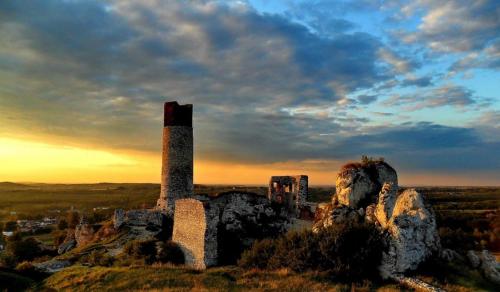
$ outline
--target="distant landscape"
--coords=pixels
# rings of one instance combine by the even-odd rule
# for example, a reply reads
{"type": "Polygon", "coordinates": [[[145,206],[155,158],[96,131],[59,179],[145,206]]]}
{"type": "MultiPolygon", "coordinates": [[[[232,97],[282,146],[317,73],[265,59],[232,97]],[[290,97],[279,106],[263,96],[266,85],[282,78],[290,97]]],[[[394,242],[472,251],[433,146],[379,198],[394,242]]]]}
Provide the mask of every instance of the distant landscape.
{"type": "MultiPolygon", "coordinates": [[[[10,222],[20,220],[36,222],[51,219],[56,222],[45,227],[22,232],[23,238],[33,237],[48,246],[54,246],[60,233],[57,222],[66,219],[69,212],[78,212],[84,215],[94,223],[109,220],[116,208],[132,209],[153,207],[161,186],[157,184],[118,184],[110,183],[88,184],[21,184],[4,182],[0,184],[0,221],[4,227],[10,222]]],[[[247,271],[231,266],[212,269],[202,273],[166,265],[168,266],[92,267],[79,267],[71,268],[55,274],[43,282],[44,287],[66,288],[75,287],[83,279],[87,279],[81,289],[97,289],[101,287],[116,287],[121,283],[129,288],[159,288],[163,287],[227,289],[234,288],[248,289],[258,287],[289,287],[297,290],[303,287],[315,287],[319,289],[348,289],[349,285],[330,281],[326,275],[310,272],[299,275],[287,270],[265,273],[261,271],[247,271]],[[138,280],[131,282],[126,279],[132,277],[138,280]],[[99,278],[106,274],[112,278],[99,278]],[[96,282],[95,277],[100,279],[96,282]]],[[[500,254],[500,187],[419,187],[418,189],[431,203],[436,213],[439,232],[443,247],[459,250],[476,250],[489,249],[498,258],[500,254]]],[[[454,289],[491,289],[491,286],[469,272],[456,270],[453,275],[443,278],[419,276],[439,286],[454,289]]],[[[233,190],[253,192],[263,195],[267,193],[267,187],[260,186],[195,185],[195,193],[215,196],[219,193],[233,190]]],[[[310,202],[328,202],[335,191],[334,187],[310,187],[310,202]]],[[[380,287],[388,289],[401,289],[395,284],[362,283],[352,284],[361,289],[380,287]]]]}

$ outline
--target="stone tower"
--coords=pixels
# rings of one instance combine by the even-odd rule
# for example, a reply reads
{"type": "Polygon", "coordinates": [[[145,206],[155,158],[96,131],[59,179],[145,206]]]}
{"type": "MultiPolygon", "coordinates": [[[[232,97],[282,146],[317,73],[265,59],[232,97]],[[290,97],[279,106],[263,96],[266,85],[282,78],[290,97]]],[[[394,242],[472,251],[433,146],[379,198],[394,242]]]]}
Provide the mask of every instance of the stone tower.
{"type": "Polygon", "coordinates": [[[161,210],[166,211],[168,215],[173,215],[175,203],[177,199],[193,197],[193,139],[192,112],[193,108],[191,104],[180,105],[175,101],[173,102],[166,102],[164,105],[164,119],[163,138],[162,161],[161,188],[160,197],[157,202],[157,208],[161,210]]]}

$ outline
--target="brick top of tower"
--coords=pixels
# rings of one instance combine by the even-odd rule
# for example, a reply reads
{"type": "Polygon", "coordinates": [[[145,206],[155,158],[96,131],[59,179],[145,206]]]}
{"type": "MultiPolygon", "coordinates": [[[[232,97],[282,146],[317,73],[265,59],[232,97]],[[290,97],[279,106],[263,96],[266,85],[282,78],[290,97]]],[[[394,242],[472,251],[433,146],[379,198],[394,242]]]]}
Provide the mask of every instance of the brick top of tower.
{"type": "Polygon", "coordinates": [[[192,127],[192,111],[193,107],[192,104],[180,105],[175,101],[171,102],[166,102],[164,105],[164,127],[171,126],[185,126],[192,127]]]}

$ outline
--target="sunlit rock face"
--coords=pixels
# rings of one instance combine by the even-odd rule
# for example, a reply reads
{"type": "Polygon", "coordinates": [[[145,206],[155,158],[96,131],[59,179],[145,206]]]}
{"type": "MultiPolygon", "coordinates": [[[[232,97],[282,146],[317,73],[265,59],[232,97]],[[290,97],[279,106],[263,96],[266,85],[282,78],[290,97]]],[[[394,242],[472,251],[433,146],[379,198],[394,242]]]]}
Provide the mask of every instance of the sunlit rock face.
{"type": "Polygon", "coordinates": [[[386,224],[387,234],[388,251],[384,253],[381,268],[380,266],[381,275],[387,277],[394,274],[400,274],[410,270],[415,270],[419,264],[427,259],[434,253],[440,249],[440,242],[437,230],[435,216],[433,210],[425,204],[423,196],[413,189],[408,189],[397,197],[390,219],[386,224]]]}
{"type": "Polygon", "coordinates": [[[336,194],[332,197],[332,204],[322,204],[317,208],[313,230],[315,232],[335,224],[348,224],[363,223],[374,224],[383,236],[384,244],[387,248],[383,255],[383,259],[379,271],[384,278],[393,277],[415,269],[424,261],[440,249],[440,242],[436,226],[436,220],[432,208],[425,203],[424,197],[413,189],[409,189],[398,195],[398,181],[396,171],[388,164],[382,161],[371,161],[367,163],[352,163],[345,166],[341,169],[336,182],[336,194]]]}
{"type": "Polygon", "coordinates": [[[365,207],[371,203],[375,203],[378,195],[384,183],[388,183],[397,187],[398,183],[396,171],[386,163],[382,161],[378,161],[366,164],[358,163],[352,163],[344,166],[341,170],[337,177],[336,184],[336,199],[339,204],[349,206],[354,208],[365,207]]]}

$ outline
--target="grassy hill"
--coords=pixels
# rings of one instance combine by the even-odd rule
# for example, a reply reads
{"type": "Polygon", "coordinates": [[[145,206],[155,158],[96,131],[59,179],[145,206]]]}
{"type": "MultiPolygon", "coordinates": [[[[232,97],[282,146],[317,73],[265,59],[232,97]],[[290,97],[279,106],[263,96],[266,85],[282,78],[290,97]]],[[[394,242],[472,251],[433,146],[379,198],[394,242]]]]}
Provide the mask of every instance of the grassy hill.
{"type": "Polygon", "coordinates": [[[180,267],[164,266],[118,267],[80,267],[70,268],[55,274],[45,280],[41,288],[77,291],[113,291],[120,290],[125,291],[148,290],[191,291],[246,291],[250,290],[257,291],[349,291],[353,287],[366,291],[373,289],[383,289],[383,291],[399,291],[399,286],[392,284],[379,285],[368,282],[353,284],[345,284],[330,281],[324,274],[311,272],[299,274],[288,272],[287,270],[269,271],[250,270],[246,271],[236,267],[227,267],[213,268],[203,272],[180,267]]]}

